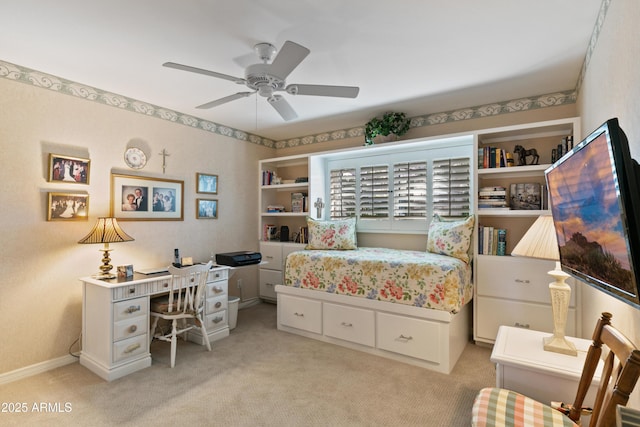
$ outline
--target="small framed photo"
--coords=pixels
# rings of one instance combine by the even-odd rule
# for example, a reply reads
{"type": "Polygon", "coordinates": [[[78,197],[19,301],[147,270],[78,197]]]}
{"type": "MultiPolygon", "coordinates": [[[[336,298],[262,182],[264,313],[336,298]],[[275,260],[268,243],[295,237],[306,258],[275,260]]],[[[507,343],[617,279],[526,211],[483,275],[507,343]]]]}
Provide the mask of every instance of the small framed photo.
{"type": "Polygon", "coordinates": [[[218,200],[196,199],[196,219],[217,219],[218,215],[218,200]]]}
{"type": "Polygon", "coordinates": [[[120,278],[128,278],[133,277],[134,272],[133,265],[122,265],[117,267],[117,276],[120,278]]]}
{"type": "Polygon", "coordinates": [[[67,193],[56,193],[50,192],[48,195],[48,210],[47,221],[87,221],[88,217],[89,203],[89,194],[67,193]]]}
{"type": "Polygon", "coordinates": [[[111,198],[110,215],[120,220],[183,220],[183,207],[184,203],[183,194],[184,181],[140,176],[111,174],[111,198]]]}
{"type": "Polygon", "coordinates": [[[200,173],[196,173],[196,192],[199,193],[217,194],[218,186],[218,176],[216,175],[200,173]]]}
{"type": "Polygon", "coordinates": [[[88,159],[64,156],[50,153],[49,156],[49,169],[48,180],[49,182],[72,183],[89,184],[90,168],[90,160],[88,159]]]}

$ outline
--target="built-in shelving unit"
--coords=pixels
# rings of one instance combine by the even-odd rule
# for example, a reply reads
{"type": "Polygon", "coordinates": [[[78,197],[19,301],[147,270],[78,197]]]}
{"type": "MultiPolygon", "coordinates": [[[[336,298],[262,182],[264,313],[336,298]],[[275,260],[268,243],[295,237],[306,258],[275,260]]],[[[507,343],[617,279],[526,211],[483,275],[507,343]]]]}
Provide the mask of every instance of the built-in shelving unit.
{"type": "MultiPolygon", "coordinates": [[[[511,251],[540,214],[550,214],[546,197],[544,172],[552,163],[552,151],[562,144],[565,137],[572,136],[575,142],[579,142],[580,122],[578,117],[481,131],[475,135],[478,158],[475,177],[476,189],[505,187],[507,203],[511,206],[511,185],[528,183],[541,186],[541,209],[481,209],[479,196],[476,200],[476,245],[480,244],[479,226],[506,229],[506,245],[505,256],[479,254],[479,248],[475,247],[474,266],[475,287],[474,302],[474,340],[493,344],[500,324],[552,332],[553,326],[549,292],[547,285],[552,279],[545,273],[553,269],[554,261],[548,261],[510,257],[511,251]],[[520,145],[527,149],[535,149],[540,157],[537,165],[527,165],[508,167],[483,167],[481,154],[485,147],[493,147],[513,153],[516,145],[520,145]]],[[[573,291],[566,334],[578,337],[579,320],[576,305],[580,295],[573,291]]],[[[514,155],[516,165],[519,157],[514,155]]]]}

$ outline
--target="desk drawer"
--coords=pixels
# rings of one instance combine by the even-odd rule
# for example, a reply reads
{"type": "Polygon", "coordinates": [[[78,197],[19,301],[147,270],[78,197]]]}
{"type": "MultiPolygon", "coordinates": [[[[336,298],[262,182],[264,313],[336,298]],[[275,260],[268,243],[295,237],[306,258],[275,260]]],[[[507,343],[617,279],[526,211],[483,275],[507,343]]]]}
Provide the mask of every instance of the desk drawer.
{"type": "Polygon", "coordinates": [[[119,341],[113,344],[113,359],[114,363],[118,362],[140,355],[147,353],[148,336],[145,332],[145,334],[119,341]]]}
{"type": "Polygon", "coordinates": [[[223,310],[227,310],[228,299],[227,294],[216,297],[206,299],[206,307],[205,314],[209,314],[223,310]]]}
{"type": "Polygon", "coordinates": [[[204,321],[205,319],[205,326],[208,334],[220,328],[227,326],[227,313],[226,309],[221,311],[218,311],[211,314],[206,315],[204,321]]]}
{"type": "Polygon", "coordinates": [[[148,297],[142,297],[118,302],[113,304],[113,318],[115,322],[140,316],[146,316],[148,312],[148,297]]]}
{"type": "Polygon", "coordinates": [[[149,294],[154,295],[168,292],[170,288],[171,282],[170,284],[170,279],[165,279],[163,280],[156,281],[150,282],[148,284],[149,294]]]}
{"type": "Polygon", "coordinates": [[[118,341],[122,339],[128,338],[146,333],[148,328],[148,316],[140,316],[132,319],[128,319],[117,322],[115,322],[114,327],[114,335],[113,340],[118,341]]]}
{"type": "Polygon", "coordinates": [[[227,294],[228,282],[224,281],[217,282],[209,283],[206,285],[206,297],[207,299],[224,295],[226,296],[227,294]]]}
{"type": "Polygon", "coordinates": [[[116,301],[134,297],[137,296],[147,295],[147,283],[138,283],[140,284],[117,287],[112,290],[112,301],[116,301]]]}
{"type": "Polygon", "coordinates": [[[209,273],[208,282],[223,280],[229,279],[228,278],[228,273],[229,269],[225,268],[223,269],[215,269],[210,271],[209,273]]]}

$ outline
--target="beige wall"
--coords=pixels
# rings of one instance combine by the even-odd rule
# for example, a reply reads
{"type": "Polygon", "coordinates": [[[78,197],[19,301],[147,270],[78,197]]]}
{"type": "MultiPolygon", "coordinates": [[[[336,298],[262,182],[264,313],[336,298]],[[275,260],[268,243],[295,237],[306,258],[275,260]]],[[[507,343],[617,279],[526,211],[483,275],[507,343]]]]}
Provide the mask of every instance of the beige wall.
{"type": "MultiPolygon", "coordinates": [[[[180,248],[183,256],[191,256],[196,260],[208,260],[211,253],[239,250],[257,250],[257,160],[273,156],[274,150],[207,132],[111,107],[6,79],[0,79],[0,142],[2,150],[2,167],[0,171],[3,199],[0,208],[1,237],[0,258],[0,311],[4,326],[0,351],[0,373],[65,356],[81,331],[82,290],[78,278],[97,272],[101,257],[98,245],[80,245],[76,242],[89,232],[97,217],[109,214],[110,171],[133,173],[124,163],[122,154],[131,139],[142,139],[150,148],[150,160],[140,174],[184,180],[184,221],[127,221],[120,224],[136,241],[112,245],[112,265],[131,264],[138,267],[162,266],[172,261],[173,248],[180,248]],[[89,193],[89,222],[46,222],[48,191],[78,191],[89,193]],[[46,182],[49,152],[91,158],[90,185],[52,183],[46,182]],[[195,188],[195,172],[213,173],[219,175],[219,220],[195,220],[195,188]],[[168,151],[166,175],[162,175],[162,157],[157,154],[163,149],[168,151]]],[[[244,299],[257,296],[257,268],[242,273],[244,299]]],[[[239,295],[232,279],[229,292],[239,295]]]]}
{"type": "MultiPolygon", "coordinates": [[[[640,160],[640,44],[638,38],[637,26],[640,21],[640,3],[636,0],[613,0],[610,5],[602,31],[588,67],[578,101],[579,112],[582,118],[582,131],[585,136],[609,118],[617,117],[629,140],[631,153],[636,160],[640,160]]],[[[640,343],[640,311],[583,284],[583,332],[593,331],[595,320],[602,311],[611,311],[614,324],[622,329],[626,335],[637,343],[640,343]]],[[[640,407],[640,391],[635,391],[634,396],[634,407],[640,407]]]]}

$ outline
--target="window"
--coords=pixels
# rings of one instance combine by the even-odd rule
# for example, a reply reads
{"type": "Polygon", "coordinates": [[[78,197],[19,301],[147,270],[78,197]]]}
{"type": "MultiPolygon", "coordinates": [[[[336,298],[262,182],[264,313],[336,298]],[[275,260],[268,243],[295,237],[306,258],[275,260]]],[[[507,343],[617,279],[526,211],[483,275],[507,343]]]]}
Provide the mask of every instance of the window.
{"type": "Polygon", "coordinates": [[[471,167],[469,158],[458,158],[454,159],[446,159],[434,160],[433,165],[434,170],[433,175],[433,208],[434,214],[438,214],[442,216],[465,217],[469,215],[470,211],[470,169],[471,167]]]}
{"type": "Polygon", "coordinates": [[[398,145],[394,147],[377,147],[349,152],[330,154],[322,162],[328,187],[329,211],[330,218],[335,219],[358,216],[358,232],[383,232],[416,233],[427,231],[431,217],[435,212],[443,216],[465,216],[470,212],[471,160],[473,141],[471,137],[455,137],[448,141],[422,141],[416,144],[398,145]]]}
{"type": "Polygon", "coordinates": [[[366,166],[360,168],[360,175],[359,210],[361,218],[385,218],[389,217],[389,174],[387,165],[381,165],[377,166],[366,166]]]}
{"type": "Polygon", "coordinates": [[[415,162],[399,163],[394,165],[394,174],[393,178],[394,188],[394,218],[415,218],[427,216],[427,161],[415,162]]]}
{"type": "Polygon", "coordinates": [[[356,173],[355,168],[348,168],[344,169],[330,170],[330,218],[337,219],[355,216],[356,212],[356,173]]]}

